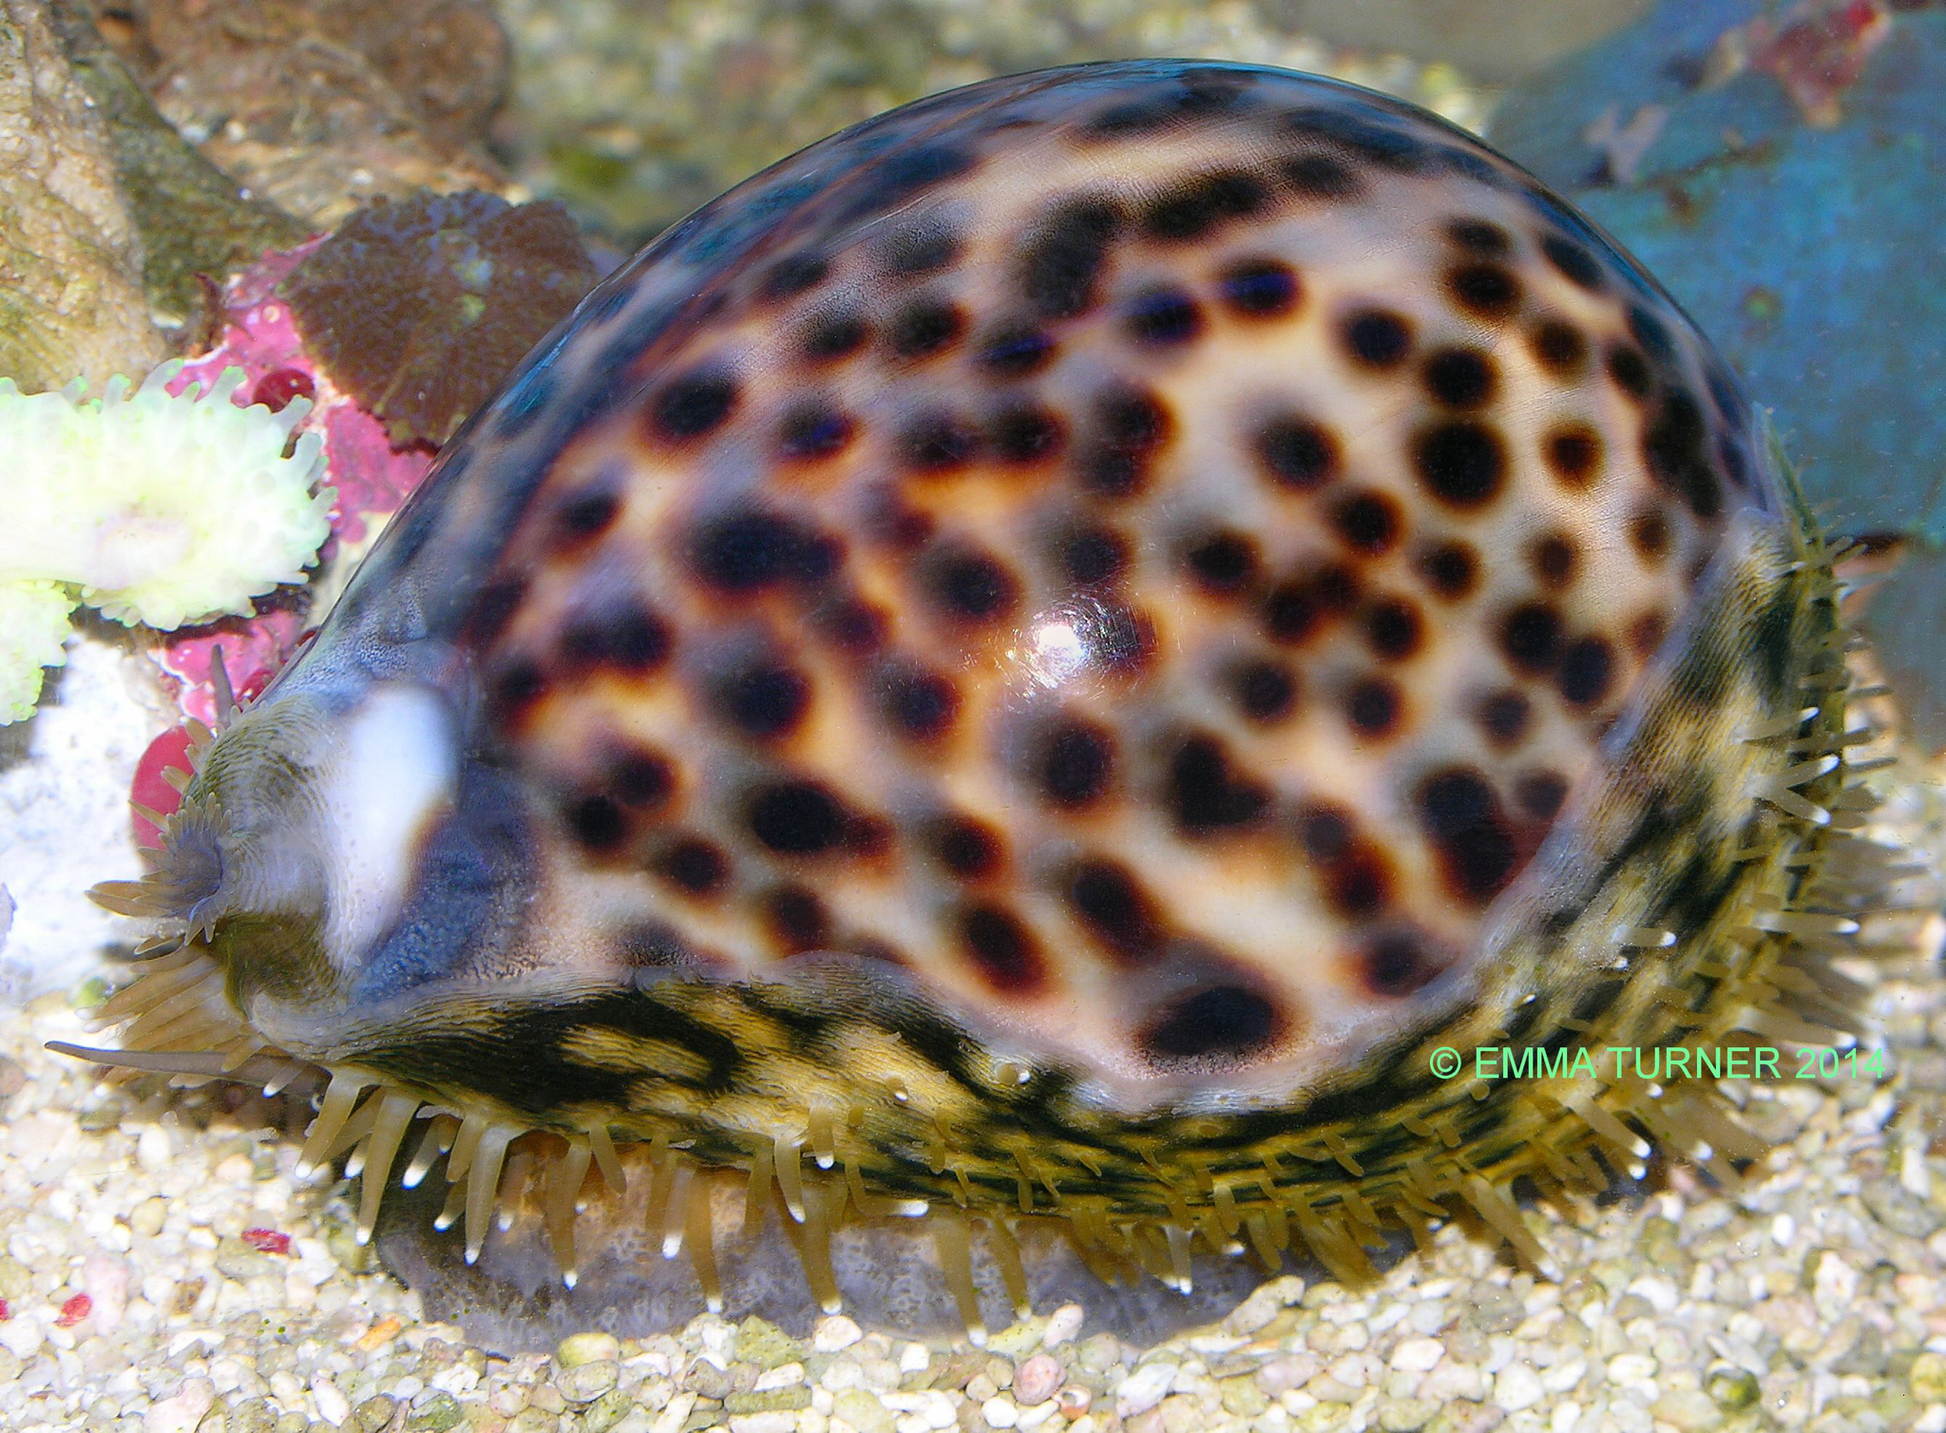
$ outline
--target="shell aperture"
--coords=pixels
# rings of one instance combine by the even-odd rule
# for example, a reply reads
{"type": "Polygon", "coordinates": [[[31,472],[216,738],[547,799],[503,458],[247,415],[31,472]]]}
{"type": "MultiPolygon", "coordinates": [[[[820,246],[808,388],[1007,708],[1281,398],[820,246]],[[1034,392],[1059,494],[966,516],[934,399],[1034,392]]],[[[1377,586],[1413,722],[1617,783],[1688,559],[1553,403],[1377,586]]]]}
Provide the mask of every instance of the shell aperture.
{"type": "Polygon", "coordinates": [[[332,1073],[310,1154],[359,1143],[368,1227],[409,1125],[427,1119],[471,1257],[485,1239],[510,1149],[535,1151],[538,1214],[571,1272],[576,1198],[627,1147],[642,1150],[713,1294],[711,1182],[726,1170],[787,1211],[817,1299],[833,1298],[823,1241],[842,1219],[929,1213],[969,1326],[968,1218],[1008,1247],[1018,1218],[1054,1216],[1092,1259],[1187,1285],[1195,1253],[1307,1249],[1347,1278],[1368,1269],[1364,1245],[1468,1209],[1538,1262],[1508,1184],[1595,1188],[1657,1140],[1724,1176],[1760,1146],[1717,1112],[1713,1087],[1544,1074],[1482,1083],[1435,1074],[1428,1052],[1493,1044],[1553,1051],[1739,1039],[1848,1021],[1824,955],[1850,924],[1816,876],[1846,848],[1843,642],[1828,551],[1728,369],[1651,279],[1532,177],[1435,118],[1352,87],[1266,68],[1155,62],[1076,67],[989,82],[907,106],[790,158],[679,224],[594,292],[444,453],[311,646],[207,747],[153,884],[119,898],[194,924],[121,1006],[131,1050],[217,1049],[233,1069],[272,1050],[332,1073]]]}

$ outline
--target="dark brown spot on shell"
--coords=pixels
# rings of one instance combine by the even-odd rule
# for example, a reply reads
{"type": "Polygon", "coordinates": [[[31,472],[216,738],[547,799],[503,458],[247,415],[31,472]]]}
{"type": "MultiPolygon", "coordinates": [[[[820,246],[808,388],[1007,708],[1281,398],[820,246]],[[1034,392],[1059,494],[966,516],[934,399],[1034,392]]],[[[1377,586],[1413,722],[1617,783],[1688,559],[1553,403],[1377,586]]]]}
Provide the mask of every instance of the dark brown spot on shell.
{"type": "Polygon", "coordinates": [[[1324,425],[1304,414],[1283,413],[1266,420],[1258,427],[1253,441],[1254,451],[1264,471],[1280,485],[1300,491],[1316,488],[1334,476],[1340,465],[1340,447],[1337,437],[1324,425]]]}
{"type": "Polygon", "coordinates": [[[931,476],[964,469],[977,456],[980,448],[980,435],[974,426],[959,414],[943,409],[935,409],[921,414],[905,427],[898,439],[899,458],[905,467],[914,472],[931,476]]]}
{"type": "Polygon", "coordinates": [[[1683,499],[1697,517],[1708,521],[1722,513],[1721,484],[1707,457],[1705,419],[1693,394],[1673,389],[1662,394],[1642,437],[1642,450],[1648,469],[1657,482],[1683,499]]]}
{"type": "Polygon", "coordinates": [[[1201,239],[1220,226],[1259,213],[1270,197],[1264,182],[1248,172],[1231,170],[1201,176],[1165,192],[1148,206],[1141,219],[1143,230],[1151,237],[1170,243],[1201,239]]]}
{"type": "Polygon", "coordinates": [[[830,575],[838,556],[833,547],[793,519],[758,509],[731,512],[705,522],[694,532],[689,549],[691,566],[706,583],[728,593],[745,594],[788,582],[818,581],[830,575]]]}
{"type": "Polygon", "coordinates": [[[1660,613],[1644,613],[1632,622],[1629,631],[1629,645],[1638,656],[1645,659],[1653,655],[1661,646],[1667,635],[1668,627],[1667,621],[1660,613]]]}
{"type": "Polygon", "coordinates": [[[1113,582],[1127,570],[1131,557],[1130,543],[1121,533],[1106,525],[1087,525],[1068,533],[1059,544],[1058,562],[1064,577],[1076,586],[1093,587],[1113,582]]]}
{"type": "Polygon", "coordinates": [[[570,547],[592,540],[607,530],[619,514],[622,506],[620,496],[611,489],[595,489],[573,495],[561,503],[555,514],[556,530],[562,543],[570,547]]]}
{"type": "Polygon", "coordinates": [[[1196,838],[1253,825],[1263,817],[1271,798],[1268,788],[1239,771],[1220,740],[1211,734],[1197,733],[1184,739],[1171,759],[1163,799],[1179,830],[1185,837],[1196,838]]]}
{"type": "Polygon", "coordinates": [[[857,352],[869,338],[869,329],[863,318],[851,312],[837,312],[816,317],[807,323],[799,340],[800,352],[813,363],[831,362],[857,352]]]}
{"type": "Polygon", "coordinates": [[[612,754],[605,777],[607,792],[625,807],[638,811],[653,811],[666,804],[676,788],[676,775],[673,763],[660,752],[646,747],[632,746],[612,754]]]}
{"type": "Polygon", "coordinates": [[[1572,705],[1587,706],[1600,702],[1608,695],[1615,675],[1615,654],[1612,645],[1600,636],[1587,636],[1567,642],[1562,648],[1555,674],[1556,683],[1563,697],[1572,705]]]}
{"type": "Polygon", "coordinates": [[[1015,378],[1028,376],[1043,370],[1057,354],[1057,344],[1048,332],[1032,325],[1021,324],[1002,328],[989,335],[981,343],[974,362],[983,370],[998,377],[1015,378]]]}
{"type": "Polygon", "coordinates": [[[1602,267],[1590,252],[1579,244],[1559,234],[1550,233],[1541,237],[1540,246],[1543,257],[1561,274],[1579,287],[1592,292],[1598,291],[1605,287],[1605,276],[1602,267]]]}
{"type": "Polygon", "coordinates": [[[987,985],[1000,994],[1017,998],[1040,992],[1047,984],[1047,966],[1038,944],[1024,924],[1010,912],[993,903],[980,903],[967,908],[960,916],[959,928],[962,947],[987,985]]]}
{"type": "Polygon", "coordinates": [[[1271,998],[1264,991],[1243,985],[1220,985],[1178,998],[1138,1033],[1138,1043],[1150,1062],[1163,1066],[1236,1062],[1258,1054],[1277,1044],[1287,1023],[1271,998]]]}
{"type": "Polygon", "coordinates": [[[780,258],[766,270],[760,284],[760,293],[765,300],[777,301],[794,297],[822,283],[829,274],[830,266],[827,259],[815,253],[801,252],[780,258]]]}
{"type": "Polygon", "coordinates": [[[881,710],[897,731],[914,739],[929,740],[938,738],[951,729],[960,708],[960,694],[954,683],[942,674],[921,668],[899,665],[881,675],[878,692],[881,710]]]}
{"type": "Polygon", "coordinates": [[[1335,914],[1348,921],[1368,920],[1384,911],[1392,902],[1395,877],[1390,863],[1377,847],[1367,842],[1357,842],[1327,868],[1323,886],[1326,902],[1335,914]]]}
{"type": "Polygon", "coordinates": [[[1312,860],[1324,864],[1335,863],[1351,851],[1356,835],[1355,825],[1350,812],[1333,803],[1309,803],[1297,812],[1296,829],[1299,840],[1312,860]]]}
{"type": "Polygon", "coordinates": [[[1372,602],[1363,615],[1365,642],[1375,656],[1388,661],[1402,661],[1420,651],[1424,638],[1424,621],[1417,607],[1410,600],[1400,597],[1389,597],[1372,602]]]}
{"type": "Polygon", "coordinates": [[[673,842],[657,859],[656,868],[663,876],[683,891],[698,897],[706,897],[720,892],[727,883],[731,872],[731,862],[726,853],[709,841],[697,838],[685,838],[673,842]]]}
{"type": "Polygon", "coordinates": [[[800,886],[791,885],[776,888],[765,895],[762,905],[765,922],[776,942],[787,956],[825,949],[830,941],[831,927],[829,913],[816,895],[800,886]]]}
{"type": "Polygon", "coordinates": [[[1251,721],[1268,725],[1284,719],[1293,711],[1298,698],[1298,683],[1294,674],[1283,664],[1264,659],[1254,659],[1239,664],[1230,672],[1230,687],[1239,710],[1251,721]]]}
{"type": "Polygon", "coordinates": [[[1498,375],[1490,358],[1480,350],[1463,347],[1445,347],[1429,353],[1423,362],[1421,372],[1427,391],[1435,401],[1447,406],[1466,409],[1480,406],[1492,401],[1498,385],[1498,375]]]}
{"type": "Polygon", "coordinates": [[[1550,821],[1558,815],[1568,792],[1568,782],[1559,774],[1552,772],[1535,772],[1522,777],[1516,785],[1515,798],[1524,815],[1535,821],[1550,821]]]}
{"type": "Polygon", "coordinates": [[[1366,987],[1374,994],[1395,997],[1409,995],[1424,987],[1439,973],[1443,965],[1430,941],[1416,930],[1398,930],[1379,933],[1368,940],[1359,951],[1358,962],[1366,987]]]}
{"type": "Polygon", "coordinates": [[[856,656],[869,655],[881,649],[890,637],[891,619],[880,609],[860,598],[846,597],[820,607],[814,614],[816,629],[841,650],[856,656]]]}
{"type": "Polygon", "coordinates": [[[1445,282],[1448,294],[1459,307],[1471,314],[1486,318],[1501,318],[1511,312],[1521,300],[1521,286],[1511,270],[1500,264],[1482,261],[1458,265],[1448,271],[1445,282]]]}
{"type": "Polygon", "coordinates": [[[981,879],[995,874],[1006,860],[1004,844],[998,833],[985,823],[967,816],[949,816],[934,822],[928,832],[929,845],[939,863],[950,873],[963,879],[981,879]]]}
{"type": "Polygon", "coordinates": [[[958,259],[963,249],[964,241],[959,231],[938,215],[931,215],[920,221],[895,228],[879,248],[879,260],[884,272],[891,277],[908,278],[944,269],[958,259]]]}
{"type": "Polygon", "coordinates": [[[1081,198],[1062,201],[1036,227],[1022,250],[1019,273],[1022,294],[1031,308],[1044,319],[1071,319],[1090,310],[1097,301],[1100,275],[1124,222],[1120,204],[1105,198],[1081,198]]]}
{"type": "Polygon", "coordinates": [[[1189,294],[1177,287],[1157,287],[1139,294],[1127,305],[1123,320],[1127,333],[1139,345],[1152,348],[1176,347],[1194,340],[1203,330],[1204,322],[1200,308],[1189,294]]]}
{"type": "Polygon", "coordinates": [[[1659,562],[1667,553],[1672,539],[1668,517],[1661,508],[1651,506],[1640,509],[1630,521],[1628,528],[1630,543],[1645,562],[1659,562]]]}
{"type": "Polygon", "coordinates": [[[1414,440],[1412,454],[1415,470],[1424,488],[1440,501],[1459,509],[1475,509],[1493,500],[1502,489],[1507,464],[1503,442],[1493,428],[1471,421],[1450,421],[1427,428],[1414,440]]]}
{"type": "Polygon", "coordinates": [[[618,804],[608,795],[597,793],[578,797],[569,803],[564,813],[570,830],[578,843],[590,852],[605,853],[618,848],[629,834],[629,822],[618,804]]]}
{"type": "Polygon", "coordinates": [[[779,433],[779,455],[790,461],[815,461],[834,456],[849,445],[855,428],[850,417],[828,401],[811,399],[795,403],[781,422],[779,433]]]}
{"type": "Polygon", "coordinates": [[[1404,362],[1411,352],[1412,332],[1409,321],[1401,315],[1385,310],[1368,308],[1355,311],[1346,316],[1341,325],[1341,338],[1351,358],[1364,367],[1379,370],[1391,369],[1404,362]]]}
{"type": "Polygon", "coordinates": [[[1015,606],[1019,595],[1019,583],[999,558],[978,549],[953,543],[940,546],[925,562],[922,578],[927,592],[936,608],[949,618],[966,623],[989,623],[1007,616],[1015,606]]]}
{"type": "Polygon", "coordinates": [[[1374,676],[1357,680],[1348,688],[1345,698],[1346,716],[1354,732],[1362,738],[1379,739],[1390,736],[1398,729],[1403,715],[1404,700],[1398,684],[1386,677],[1374,676]]]}
{"type": "Polygon", "coordinates": [[[488,702],[497,719],[504,723],[517,722],[523,713],[546,692],[548,683],[541,666],[531,658],[518,656],[507,659],[494,670],[488,680],[488,702]]]}
{"type": "Polygon", "coordinates": [[[1632,346],[1618,343],[1610,345],[1605,354],[1605,366],[1610,376],[1623,391],[1638,399],[1646,397],[1653,386],[1653,376],[1645,359],[1640,351],[1632,346]]]}
{"type": "Polygon", "coordinates": [[[1317,568],[1310,576],[1287,579],[1267,593],[1261,610],[1266,633],[1278,642],[1289,644],[1301,643],[1316,635],[1327,622],[1350,611],[1357,601],[1360,583],[1353,569],[1336,563],[1317,568]]]}
{"type": "Polygon", "coordinates": [[[1536,322],[1528,331],[1528,341],[1537,361],[1545,371],[1559,379],[1569,380],[1579,376],[1587,361],[1588,343],[1581,331],[1572,324],[1561,318],[1549,317],[1536,322]]]}
{"type": "Polygon", "coordinates": [[[1184,551],[1183,560],[1194,582],[1206,592],[1222,596],[1233,596],[1244,591],[1254,583],[1258,570],[1258,555],[1256,543],[1244,534],[1229,530],[1222,530],[1202,536],[1184,551]]]}
{"type": "Polygon", "coordinates": [[[572,668],[603,667],[639,674],[656,670],[667,658],[671,644],[671,634],[664,620],[637,598],[620,598],[599,609],[573,614],[561,632],[560,649],[564,661],[572,668]]]}
{"type": "Polygon", "coordinates": [[[1238,260],[1224,270],[1218,280],[1218,296],[1225,308],[1240,318],[1265,319],[1284,316],[1294,311],[1302,297],[1302,286],[1295,270],[1282,261],[1268,258],[1238,260]]]}
{"type": "Polygon", "coordinates": [[[1373,490],[1349,495],[1334,506],[1330,514],[1333,526],[1347,544],[1365,554],[1378,555],[1390,550],[1399,542],[1404,526],[1404,516],[1400,504],[1388,495],[1373,490]]]}
{"type": "Polygon", "coordinates": [[[1543,586],[1557,590],[1572,584],[1579,568],[1580,554],[1578,546],[1570,536],[1558,530],[1540,535],[1529,543],[1527,551],[1530,566],[1543,586]]]}
{"type": "Polygon", "coordinates": [[[711,693],[716,710],[739,730],[754,738],[768,738],[786,735],[798,725],[811,701],[810,680],[786,662],[772,658],[760,658],[741,665],[714,684],[711,693]]]}
{"type": "Polygon", "coordinates": [[[844,844],[850,817],[844,805],[829,789],[812,780],[789,780],[758,788],[749,803],[746,820],[752,834],[768,849],[781,854],[807,856],[828,853],[844,844]]]}
{"type": "Polygon", "coordinates": [[[963,310],[949,299],[927,298],[909,303],[893,317],[887,329],[887,341],[896,357],[909,360],[934,356],[949,349],[966,330],[966,317],[963,310]]]}
{"type": "Polygon", "coordinates": [[[1069,905],[1090,935],[1113,957],[1123,963],[1140,962],[1157,954],[1168,935],[1157,904],[1127,869],[1109,860],[1087,859],[1076,864],[1068,874],[1064,894],[1069,905]]]}
{"type": "Polygon", "coordinates": [[[1286,185],[1298,195],[1311,199],[1336,200],[1351,198],[1362,192],[1365,183],[1350,166],[1333,157],[1313,152],[1304,152],[1284,161],[1279,170],[1286,185]]]}
{"type": "Polygon", "coordinates": [[[1455,540],[1430,546],[1418,554],[1415,563],[1416,569],[1434,593],[1449,600],[1458,600],[1471,594],[1477,586],[1480,574],[1478,556],[1468,544],[1455,540]]]}
{"type": "Polygon", "coordinates": [[[1585,489],[1596,478],[1601,457],[1601,439],[1593,428],[1586,424],[1570,423],[1553,428],[1544,438],[1542,452],[1549,469],[1565,488],[1576,491],[1585,489]]]}
{"type": "Polygon", "coordinates": [[[1100,799],[1113,781],[1116,752],[1113,736],[1104,728],[1091,721],[1071,715],[1056,720],[1044,735],[1035,762],[1035,785],[1049,803],[1064,809],[1080,809],[1100,799]]]}
{"type": "Polygon", "coordinates": [[[1094,423],[1090,442],[1076,455],[1078,475],[1083,486],[1099,496],[1117,498],[1135,495],[1146,485],[1150,458],[1170,436],[1174,424],[1168,410],[1154,393],[1131,385],[1117,384],[1097,396],[1094,405],[1094,423]]]}
{"type": "Polygon", "coordinates": [[[1481,702],[1478,711],[1479,723],[1490,744],[1498,748],[1507,748],[1517,744],[1527,735],[1531,727],[1533,712],[1532,703],[1524,693],[1512,689],[1503,689],[1488,694],[1481,702]]]}
{"type": "Polygon", "coordinates": [[[1514,876],[1517,857],[1516,843],[1491,787],[1477,770],[1456,766],[1431,775],[1421,782],[1416,794],[1416,817],[1438,860],[1444,880],[1455,895],[1475,906],[1486,905],[1514,876]]]}
{"type": "Polygon", "coordinates": [[[1530,602],[1514,608],[1502,621],[1499,632],[1500,648],[1510,664],[1518,671],[1537,675],[1550,671],[1558,661],[1563,634],[1560,617],[1550,605],[1542,602],[1530,602]]]}
{"type": "Polygon", "coordinates": [[[989,425],[989,442],[994,455],[1001,463],[1018,467],[1031,466],[1054,458],[1062,451],[1066,440],[1065,429],[1060,419],[1048,409],[1030,400],[1019,400],[1004,404],[995,411],[989,425]]]}
{"type": "Polygon", "coordinates": [[[683,442],[703,437],[716,429],[728,418],[736,403],[739,391],[734,377],[723,369],[701,368],[682,375],[668,383],[650,402],[650,417],[654,436],[669,441],[683,442]]]}
{"type": "Polygon", "coordinates": [[[1511,251],[1511,240],[1506,230],[1494,222],[1472,217],[1459,217],[1448,222],[1445,231],[1448,238],[1457,247],[1484,258],[1503,257],[1511,251]]]}

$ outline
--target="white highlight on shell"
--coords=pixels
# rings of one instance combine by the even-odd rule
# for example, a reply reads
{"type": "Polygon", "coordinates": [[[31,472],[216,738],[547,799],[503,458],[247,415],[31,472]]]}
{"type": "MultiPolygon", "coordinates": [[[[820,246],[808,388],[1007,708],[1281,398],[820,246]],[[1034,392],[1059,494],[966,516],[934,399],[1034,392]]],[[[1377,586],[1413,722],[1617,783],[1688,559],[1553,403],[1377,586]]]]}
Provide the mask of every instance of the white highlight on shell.
{"type": "Polygon", "coordinates": [[[341,969],[353,970],[400,911],[416,870],[415,852],[426,829],[450,803],[457,780],[459,753],[450,715],[442,702],[426,689],[403,684],[374,686],[363,703],[343,720],[339,746],[317,788],[321,803],[320,836],[328,850],[320,868],[329,874],[330,898],[323,936],[326,951],[341,969]]]}

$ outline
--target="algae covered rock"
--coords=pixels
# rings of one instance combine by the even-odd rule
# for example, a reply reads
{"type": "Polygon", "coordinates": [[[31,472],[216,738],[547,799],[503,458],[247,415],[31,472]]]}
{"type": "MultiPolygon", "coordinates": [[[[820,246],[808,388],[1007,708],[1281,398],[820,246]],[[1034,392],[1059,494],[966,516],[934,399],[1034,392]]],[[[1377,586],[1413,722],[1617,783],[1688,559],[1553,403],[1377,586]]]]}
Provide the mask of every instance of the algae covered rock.
{"type": "Polygon", "coordinates": [[[1902,534],[1921,550],[1874,604],[1882,649],[1929,724],[1946,733],[1946,570],[1922,553],[1946,542],[1946,285],[1938,275],[1940,234],[1946,233],[1945,9],[1821,1],[1776,9],[1751,0],[1669,0],[1638,25],[1507,96],[1495,117],[1493,139],[1566,193],[1614,233],[1653,271],[1770,404],[1790,449],[1803,459],[1806,491],[1852,532],[1902,534]]]}
{"type": "Polygon", "coordinates": [[[116,371],[145,371],[163,356],[162,343],[150,324],[142,284],[142,246],[119,191],[108,135],[43,6],[33,0],[0,0],[0,373],[31,389],[59,388],[79,374],[99,385],[116,371]]]}

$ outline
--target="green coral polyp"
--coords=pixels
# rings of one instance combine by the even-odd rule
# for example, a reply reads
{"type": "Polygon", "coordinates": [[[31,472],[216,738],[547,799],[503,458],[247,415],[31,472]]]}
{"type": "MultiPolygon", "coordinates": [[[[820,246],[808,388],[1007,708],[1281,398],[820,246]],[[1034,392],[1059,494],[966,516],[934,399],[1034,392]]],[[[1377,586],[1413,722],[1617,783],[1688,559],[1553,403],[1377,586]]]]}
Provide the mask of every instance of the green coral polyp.
{"type": "Polygon", "coordinates": [[[246,376],[241,368],[227,368],[206,392],[194,384],[174,397],[166,389],[183,365],[176,361],[157,368],[135,389],[119,374],[92,400],[80,379],[60,392],[23,395],[11,380],[0,379],[0,450],[8,454],[7,518],[0,541],[0,720],[18,720],[30,711],[40,685],[40,668],[61,661],[54,608],[64,620],[77,599],[119,622],[165,630],[225,615],[249,616],[255,599],[283,583],[301,582],[328,534],[332,489],[320,486],[326,471],[321,436],[292,434],[311,406],[301,399],[276,412],[264,405],[238,406],[232,398],[246,376]]]}

